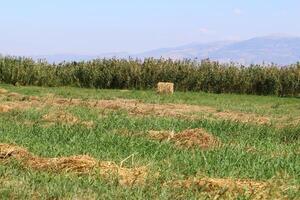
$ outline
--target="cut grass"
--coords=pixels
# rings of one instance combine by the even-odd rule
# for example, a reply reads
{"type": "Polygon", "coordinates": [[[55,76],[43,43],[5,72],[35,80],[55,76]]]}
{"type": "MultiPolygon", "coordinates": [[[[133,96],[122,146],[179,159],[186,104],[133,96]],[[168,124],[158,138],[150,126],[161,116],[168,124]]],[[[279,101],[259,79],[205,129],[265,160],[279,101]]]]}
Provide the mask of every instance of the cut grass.
{"type": "Polygon", "coordinates": [[[281,114],[286,115],[291,113],[296,114],[300,109],[299,102],[299,98],[280,98],[273,96],[242,95],[232,94],[218,94],[199,92],[175,92],[174,95],[157,95],[155,91],[150,90],[146,91],[138,90],[110,90],[88,89],[73,87],[58,87],[54,88],[50,87],[38,87],[30,86],[17,87],[5,84],[0,84],[0,87],[12,92],[16,92],[24,95],[39,96],[46,96],[51,94],[67,98],[94,99],[114,99],[118,98],[125,99],[139,99],[149,103],[179,103],[197,105],[203,105],[215,107],[222,111],[227,109],[260,114],[281,114]]]}
{"type": "MultiPolygon", "coordinates": [[[[158,104],[167,103],[176,103],[196,105],[213,107],[221,116],[222,112],[232,111],[237,114],[240,113],[248,113],[251,115],[266,116],[271,119],[276,119],[274,122],[270,121],[278,127],[293,125],[298,125],[300,122],[300,114],[299,98],[280,98],[272,96],[237,95],[235,94],[213,94],[198,92],[200,93],[186,92],[177,92],[171,96],[164,96],[158,95],[153,91],[143,91],[135,90],[131,91],[113,90],[106,90],[88,89],[68,87],[51,88],[43,87],[17,87],[0,83],[0,88],[4,88],[10,92],[16,92],[24,95],[35,96],[40,96],[49,98],[55,97],[63,97],[69,99],[74,99],[79,98],[84,101],[94,99],[135,99],[140,100],[146,103],[154,103],[158,104]]],[[[238,114],[235,118],[239,118],[238,114]]]]}
{"type": "MultiPolygon", "coordinates": [[[[215,179],[249,179],[256,181],[268,182],[284,175],[285,194],[290,198],[300,197],[296,187],[300,185],[299,129],[297,125],[293,128],[279,128],[262,125],[204,118],[192,120],[172,117],[146,116],[132,116],[123,110],[97,110],[81,105],[66,107],[53,107],[49,105],[41,108],[18,109],[0,114],[0,143],[15,144],[26,148],[35,155],[43,157],[66,157],[76,155],[89,155],[98,160],[107,160],[115,162],[119,165],[123,162],[124,167],[147,166],[153,174],[159,171],[159,177],[155,177],[144,186],[125,188],[121,187],[116,179],[106,180],[92,175],[76,176],[71,173],[54,174],[49,172],[23,168],[19,163],[13,163],[0,164],[0,194],[4,199],[19,198],[83,198],[92,199],[102,198],[113,199],[117,198],[158,199],[192,199],[213,197],[198,188],[184,188],[162,187],[165,182],[180,180],[189,180],[194,177],[207,177],[215,179]],[[219,139],[222,144],[220,148],[208,149],[204,151],[198,148],[178,148],[172,142],[156,141],[149,139],[148,132],[152,130],[163,131],[172,131],[176,134],[183,131],[198,128],[206,130],[212,135],[219,139]],[[89,128],[80,123],[64,123],[58,120],[52,126],[44,126],[43,116],[57,110],[69,113],[80,121],[93,121],[93,126],[89,128]]],[[[279,113],[273,109],[297,107],[298,98],[280,99],[276,97],[261,97],[253,96],[198,94],[194,93],[175,93],[174,97],[158,97],[150,91],[130,91],[122,92],[111,90],[94,90],[67,88],[14,87],[6,85],[0,85],[10,91],[31,95],[44,95],[50,92],[70,98],[134,98],[141,99],[146,102],[165,103],[185,103],[214,106],[227,102],[229,104],[220,107],[226,109],[230,108],[242,111],[275,115],[279,113]],[[271,103],[267,101],[282,103],[266,111],[266,107],[271,103]],[[255,109],[243,109],[244,105],[254,105],[255,109]]],[[[290,110],[294,118],[299,115],[296,110],[290,110]]],[[[279,114],[283,117],[289,116],[287,110],[279,114]]],[[[252,198],[244,194],[240,194],[240,198],[252,198]]]]}

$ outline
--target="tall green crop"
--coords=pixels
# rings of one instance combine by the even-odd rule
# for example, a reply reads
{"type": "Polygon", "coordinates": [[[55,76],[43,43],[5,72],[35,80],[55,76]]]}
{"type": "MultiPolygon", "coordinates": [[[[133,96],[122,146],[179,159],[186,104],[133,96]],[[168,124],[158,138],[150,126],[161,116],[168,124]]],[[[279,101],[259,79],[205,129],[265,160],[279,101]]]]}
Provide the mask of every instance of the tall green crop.
{"type": "Polygon", "coordinates": [[[91,88],[126,89],[153,89],[159,81],[167,81],[175,83],[176,90],[185,91],[201,91],[217,93],[232,93],[285,96],[298,96],[300,93],[300,63],[284,67],[261,65],[252,65],[248,67],[240,66],[232,63],[228,64],[222,64],[205,60],[199,62],[192,60],[184,60],[158,59],[149,58],[144,60],[124,59],[98,59],[91,61],[83,62],[65,62],[57,64],[52,64],[42,61],[36,62],[30,59],[21,57],[0,57],[0,82],[17,85],[58,86],[71,86],[91,88]]]}

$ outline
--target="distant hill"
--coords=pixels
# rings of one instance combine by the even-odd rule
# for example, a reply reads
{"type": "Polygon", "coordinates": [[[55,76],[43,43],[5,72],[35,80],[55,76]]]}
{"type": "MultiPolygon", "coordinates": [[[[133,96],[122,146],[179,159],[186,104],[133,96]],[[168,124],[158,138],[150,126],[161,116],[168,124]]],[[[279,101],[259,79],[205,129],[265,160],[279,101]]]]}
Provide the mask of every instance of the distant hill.
{"type": "Polygon", "coordinates": [[[281,65],[285,65],[295,63],[300,61],[300,37],[275,37],[264,37],[254,38],[249,40],[237,42],[223,47],[212,53],[209,57],[214,60],[217,60],[225,62],[232,61],[241,63],[245,64],[266,62],[267,63],[275,63],[281,65]]]}
{"type": "Polygon", "coordinates": [[[138,55],[138,57],[160,57],[176,59],[188,58],[195,59],[193,58],[202,59],[209,58],[213,60],[217,60],[221,62],[237,62],[242,64],[263,63],[275,63],[281,65],[285,65],[295,63],[300,61],[300,37],[267,36],[269,37],[261,37],[253,38],[248,40],[235,42],[218,42],[203,44],[195,44],[172,48],[155,50],[143,53],[138,55]]]}
{"type": "Polygon", "coordinates": [[[96,56],[84,55],[64,55],[42,56],[34,56],[33,59],[44,58],[50,62],[72,61],[87,60],[98,58],[108,58],[113,57],[122,58],[126,58],[130,57],[135,58],[141,58],[141,59],[149,57],[159,58],[161,57],[175,59],[199,59],[199,60],[208,58],[222,62],[237,62],[242,64],[273,63],[281,65],[288,65],[300,61],[300,37],[276,36],[268,36],[264,37],[258,37],[242,41],[225,41],[208,43],[196,44],[196,43],[187,45],[170,48],[163,48],[136,54],[130,54],[125,52],[102,54],[96,56]]]}
{"type": "Polygon", "coordinates": [[[65,54],[47,55],[40,55],[30,56],[35,60],[42,59],[47,61],[50,63],[57,63],[65,61],[67,62],[76,61],[86,61],[95,59],[100,58],[109,58],[114,57],[121,58],[125,58],[129,57],[129,54],[125,52],[120,52],[118,53],[109,53],[97,55],[87,55],[69,54],[65,54]]]}
{"type": "Polygon", "coordinates": [[[138,54],[137,54],[133,57],[144,58],[150,57],[159,58],[161,57],[166,58],[176,59],[193,58],[191,59],[197,58],[202,59],[210,57],[211,54],[216,51],[232,43],[233,42],[226,41],[223,41],[219,42],[215,42],[202,44],[198,44],[196,43],[177,47],[171,48],[164,48],[150,51],[138,54]]]}

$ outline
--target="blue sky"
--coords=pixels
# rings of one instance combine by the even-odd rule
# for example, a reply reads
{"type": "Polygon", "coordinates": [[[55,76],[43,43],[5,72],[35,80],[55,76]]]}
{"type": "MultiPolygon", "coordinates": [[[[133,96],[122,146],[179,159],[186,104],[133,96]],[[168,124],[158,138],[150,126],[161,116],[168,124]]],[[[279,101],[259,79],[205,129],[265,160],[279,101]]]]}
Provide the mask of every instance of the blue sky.
{"type": "Polygon", "coordinates": [[[207,42],[221,40],[236,40],[278,33],[283,33],[300,36],[299,13],[300,0],[104,0],[50,0],[46,1],[36,0],[11,0],[0,2],[0,53],[4,54],[25,55],[58,54],[70,53],[75,54],[87,54],[94,55],[109,52],[128,52],[135,53],[163,47],[169,47],[196,42],[207,42]]]}

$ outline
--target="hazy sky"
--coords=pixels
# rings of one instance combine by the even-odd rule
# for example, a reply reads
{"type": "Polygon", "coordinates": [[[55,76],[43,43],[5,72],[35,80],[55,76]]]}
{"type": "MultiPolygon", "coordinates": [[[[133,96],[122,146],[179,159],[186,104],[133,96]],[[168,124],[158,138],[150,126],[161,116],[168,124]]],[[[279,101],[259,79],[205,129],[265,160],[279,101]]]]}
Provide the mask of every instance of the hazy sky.
{"type": "Polygon", "coordinates": [[[125,51],[133,53],[140,52],[157,48],[175,46],[195,42],[204,42],[228,39],[243,39],[276,33],[284,33],[294,35],[300,35],[300,27],[299,23],[300,15],[300,0],[294,0],[46,0],[0,0],[0,53],[5,54],[26,55],[71,53],[76,54],[98,54],[108,52],[114,52],[125,51]]]}

